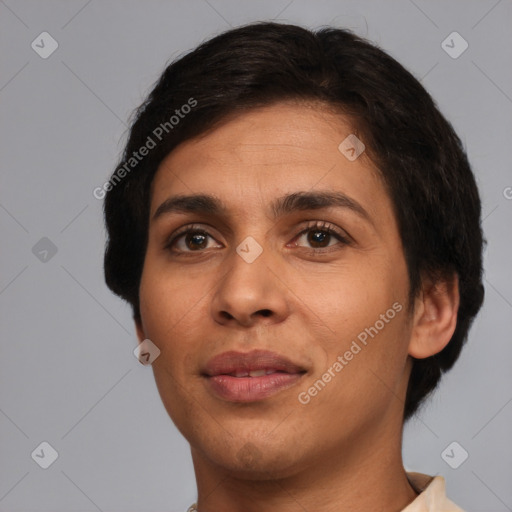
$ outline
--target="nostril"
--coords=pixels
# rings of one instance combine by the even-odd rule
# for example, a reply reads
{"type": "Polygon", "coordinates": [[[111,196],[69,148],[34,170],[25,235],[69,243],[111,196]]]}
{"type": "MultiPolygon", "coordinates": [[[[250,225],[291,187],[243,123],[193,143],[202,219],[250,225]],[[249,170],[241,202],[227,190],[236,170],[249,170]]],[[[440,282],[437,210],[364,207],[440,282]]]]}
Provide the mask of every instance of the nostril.
{"type": "Polygon", "coordinates": [[[265,310],[261,310],[260,313],[262,316],[267,317],[271,315],[273,313],[268,309],[263,309],[265,310]]]}

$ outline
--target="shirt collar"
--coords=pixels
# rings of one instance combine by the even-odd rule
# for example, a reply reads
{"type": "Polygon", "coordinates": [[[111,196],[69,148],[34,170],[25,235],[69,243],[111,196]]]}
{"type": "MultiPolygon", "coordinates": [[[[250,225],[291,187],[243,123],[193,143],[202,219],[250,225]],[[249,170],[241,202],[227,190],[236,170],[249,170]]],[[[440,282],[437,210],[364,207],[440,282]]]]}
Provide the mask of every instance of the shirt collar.
{"type": "Polygon", "coordinates": [[[407,477],[411,485],[419,494],[416,499],[403,509],[402,512],[465,512],[446,496],[445,481],[443,476],[432,476],[420,473],[412,472],[407,472],[407,477]]]}

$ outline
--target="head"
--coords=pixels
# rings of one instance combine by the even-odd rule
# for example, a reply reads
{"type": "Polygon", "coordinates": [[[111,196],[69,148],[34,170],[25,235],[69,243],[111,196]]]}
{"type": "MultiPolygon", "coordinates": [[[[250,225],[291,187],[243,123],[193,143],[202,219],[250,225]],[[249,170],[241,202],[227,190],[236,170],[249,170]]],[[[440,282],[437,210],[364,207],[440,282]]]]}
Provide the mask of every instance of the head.
{"type": "Polygon", "coordinates": [[[392,413],[400,424],[410,419],[458,358],[473,320],[483,302],[481,208],[477,186],[460,140],[420,83],[396,61],[374,45],[345,30],[327,28],[314,32],[293,25],[258,23],[224,32],[169,65],[134,117],[123,156],[105,189],[105,216],[108,234],[104,271],[109,288],[130,303],[140,339],[149,338],[162,350],[153,367],[161,397],[174,422],[191,443],[222,459],[233,432],[243,433],[237,452],[244,446],[269,447],[282,441],[276,427],[283,418],[309,454],[318,438],[317,426],[327,414],[336,417],[349,410],[351,420],[332,421],[331,431],[347,438],[392,413]],[[217,399],[205,389],[203,372],[210,358],[227,350],[249,351],[254,348],[272,350],[289,357],[303,369],[301,385],[260,402],[236,403],[217,399]],[[348,136],[364,143],[364,151],[355,159],[338,147],[348,136]],[[171,206],[170,197],[199,196],[171,206]],[[200,424],[219,442],[203,439],[200,424]],[[323,386],[309,392],[327,371],[323,386]],[[185,235],[181,227],[193,227],[197,232],[185,235]],[[257,257],[242,258],[244,250],[257,257]]]}

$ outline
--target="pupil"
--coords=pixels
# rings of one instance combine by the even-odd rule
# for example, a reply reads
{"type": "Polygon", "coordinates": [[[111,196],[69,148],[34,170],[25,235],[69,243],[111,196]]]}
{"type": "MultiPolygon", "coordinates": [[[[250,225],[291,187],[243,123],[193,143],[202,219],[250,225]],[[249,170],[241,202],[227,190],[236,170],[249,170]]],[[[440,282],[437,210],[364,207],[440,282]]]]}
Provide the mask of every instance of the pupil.
{"type": "Polygon", "coordinates": [[[314,246],[316,246],[313,244],[322,244],[329,235],[327,233],[320,231],[311,231],[310,234],[310,238],[309,242],[314,246]]]}
{"type": "Polygon", "coordinates": [[[205,235],[201,234],[194,234],[190,235],[190,233],[187,237],[187,244],[190,249],[199,248],[203,248],[206,239],[205,235]],[[192,244],[189,243],[192,242],[192,244]]]}

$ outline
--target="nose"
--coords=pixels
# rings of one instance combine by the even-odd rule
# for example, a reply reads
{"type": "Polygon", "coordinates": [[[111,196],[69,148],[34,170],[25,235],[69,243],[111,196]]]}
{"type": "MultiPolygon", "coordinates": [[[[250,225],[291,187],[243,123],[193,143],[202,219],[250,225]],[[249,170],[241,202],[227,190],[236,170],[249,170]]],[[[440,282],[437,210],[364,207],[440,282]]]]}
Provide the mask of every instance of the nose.
{"type": "Polygon", "coordinates": [[[277,266],[275,259],[274,263],[266,250],[255,260],[251,262],[244,260],[235,250],[225,262],[228,269],[218,283],[212,302],[212,314],[216,322],[223,325],[235,325],[250,327],[256,324],[263,324],[268,325],[281,322],[289,315],[289,291],[277,266]]]}

